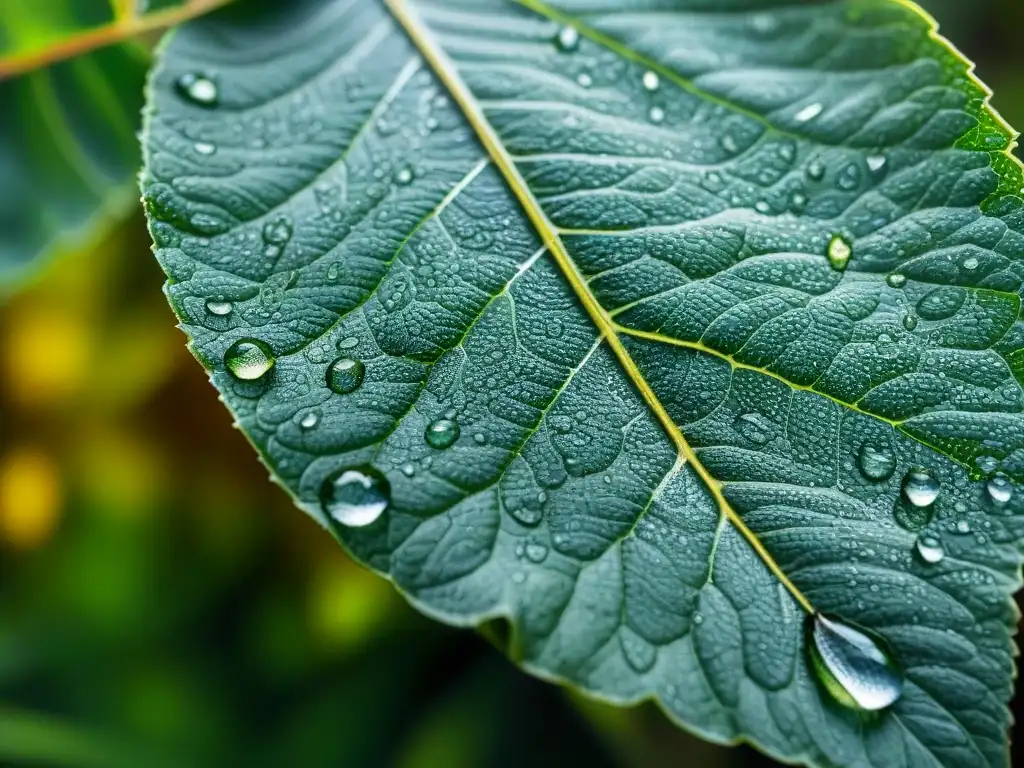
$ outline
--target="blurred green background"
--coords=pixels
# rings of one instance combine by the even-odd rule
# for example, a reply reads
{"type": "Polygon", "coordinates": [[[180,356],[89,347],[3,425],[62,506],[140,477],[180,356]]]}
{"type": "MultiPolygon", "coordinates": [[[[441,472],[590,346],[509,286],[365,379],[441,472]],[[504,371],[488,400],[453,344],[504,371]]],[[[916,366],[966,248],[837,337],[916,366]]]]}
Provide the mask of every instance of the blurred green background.
{"type": "MultiPolygon", "coordinates": [[[[656,766],[771,766],[751,749],[726,749],[703,744],[673,727],[651,706],[619,711],[522,675],[476,633],[448,629],[419,616],[384,582],[359,568],[272,484],[187,350],[160,292],[164,277],[151,257],[142,217],[138,213],[86,252],[61,254],[22,293],[0,305],[0,765],[43,764],[81,766],[245,765],[442,767],[527,765],[656,766]]],[[[997,93],[994,103],[1013,126],[1024,126],[1024,50],[1018,40],[1024,14],[1021,0],[929,0],[923,4],[943,22],[943,32],[978,62],[978,73],[997,93]]]]}

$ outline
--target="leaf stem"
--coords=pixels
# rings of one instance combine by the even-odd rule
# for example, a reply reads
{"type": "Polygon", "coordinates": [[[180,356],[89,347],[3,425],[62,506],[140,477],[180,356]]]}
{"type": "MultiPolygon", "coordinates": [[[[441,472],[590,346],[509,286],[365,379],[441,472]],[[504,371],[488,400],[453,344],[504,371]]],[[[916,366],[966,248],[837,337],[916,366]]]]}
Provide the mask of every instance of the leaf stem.
{"type": "Polygon", "coordinates": [[[232,0],[189,0],[182,5],[166,9],[142,16],[131,15],[121,17],[105,25],[75,33],[47,47],[0,57],[0,81],[64,60],[153,31],[170,27],[204,14],[228,3],[232,0]]]}

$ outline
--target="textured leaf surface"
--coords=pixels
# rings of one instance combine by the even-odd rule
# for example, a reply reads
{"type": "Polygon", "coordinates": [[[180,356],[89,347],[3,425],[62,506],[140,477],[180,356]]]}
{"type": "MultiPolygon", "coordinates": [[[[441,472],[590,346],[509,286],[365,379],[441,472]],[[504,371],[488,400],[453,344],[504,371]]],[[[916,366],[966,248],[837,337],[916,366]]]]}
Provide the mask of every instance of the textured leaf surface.
{"type": "Polygon", "coordinates": [[[240,21],[208,19],[177,32],[153,77],[144,190],[169,299],[240,426],[302,508],[325,524],[321,487],[342,469],[371,466],[388,480],[391,505],[369,527],[333,529],[353,555],[388,577],[423,611],[457,625],[509,618],[512,654],[527,670],[623,703],[654,697],[679,723],[717,741],[746,739],[784,760],[843,766],[1005,765],[1022,518],[1018,495],[987,492],[986,475],[1024,476],[1024,394],[1021,389],[1021,173],[1007,152],[1013,136],[986,107],[983,90],[915,8],[894,0],[794,4],[780,0],[561,0],[551,5],[503,0],[435,0],[413,4],[311,0],[240,21]],[[805,662],[806,609],[828,612],[875,631],[888,642],[907,675],[903,696],[872,717],[837,705],[805,662]],[[225,354],[244,339],[267,345],[277,363],[257,381],[239,381],[225,368],[225,354]],[[939,498],[922,515],[901,496],[901,481],[919,466],[939,481],[939,498]],[[216,85],[216,103],[199,103],[180,87],[200,77],[216,85]],[[337,359],[358,361],[361,382],[350,362],[341,395],[327,385],[337,359]],[[945,557],[931,564],[916,549],[934,538],[945,557]]]}

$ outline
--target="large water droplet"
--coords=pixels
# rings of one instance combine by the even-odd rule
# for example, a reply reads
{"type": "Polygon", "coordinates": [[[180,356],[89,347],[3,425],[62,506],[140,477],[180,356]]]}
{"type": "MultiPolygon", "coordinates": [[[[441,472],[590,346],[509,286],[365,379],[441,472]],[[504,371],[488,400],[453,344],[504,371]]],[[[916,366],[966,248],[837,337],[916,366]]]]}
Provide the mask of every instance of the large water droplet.
{"type": "Polygon", "coordinates": [[[175,85],[178,92],[182,97],[198,105],[206,107],[216,106],[219,97],[217,85],[209,78],[199,73],[186,73],[178,78],[175,85]]]}
{"type": "Polygon", "coordinates": [[[945,551],[941,542],[938,538],[929,534],[922,534],[916,541],[916,550],[920,558],[927,564],[936,564],[944,559],[945,555],[945,551]]]}
{"type": "Polygon", "coordinates": [[[330,365],[327,371],[327,383],[331,390],[339,394],[348,394],[357,390],[362,384],[365,374],[365,366],[361,361],[350,358],[344,357],[336,360],[330,365]]]}
{"type": "Polygon", "coordinates": [[[564,26],[558,33],[556,39],[556,44],[559,49],[566,52],[570,52],[574,51],[579,47],[580,37],[578,30],[570,26],[564,26]]]}
{"type": "Polygon", "coordinates": [[[225,365],[229,371],[235,378],[245,381],[253,381],[259,379],[272,369],[275,363],[274,357],[269,347],[262,342],[254,339],[241,339],[233,344],[226,352],[224,358],[225,365]]]}
{"type": "Polygon", "coordinates": [[[457,441],[460,435],[460,428],[457,422],[451,419],[445,418],[441,418],[431,423],[427,428],[425,432],[425,440],[431,447],[442,450],[448,448],[457,441]]]}
{"type": "Polygon", "coordinates": [[[998,473],[988,480],[986,485],[989,495],[994,502],[998,504],[1006,504],[1012,499],[1013,493],[1013,487],[1008,477],[1002,473],[998,473]]]}
{"type": "Polygon", "coordinates": [[[210,300],[206,302],[205,308],[208,312],[216,316],[224,316],[228,315],[232,312],[233,306],[231,302],[210,300]]]}
{"type": "Polygon", "coordinates": [[[892,451],[885,448],[881,448],[865,443],[861,448],[858,455],[858,467],[865,478],[873,482],[878,482],[886,480],[893,474],[896,466],[896,459],[892,451]]]}
{"type": "Polygon", "coordinates": [[[874,711],[884,709],[898,700],[902,692],[904,679],[898,664],[884,640],[867,631],[833,618],[816,614],[808,618],[809,650],[812,668],[827,691],[842,705],[859,710],[874,711]]]}
{"type": "Polygon", "coordinates": [[[940,486],[937,480],[926,469],[912,469],[905,476],[902,485],[902,495],[912,505],[919,508],[925,508],[931,506],[939,496],[940,486]]]}
{"type": "Polygon", "coordinates": [[[368,467],[341,470],[329,476],[321,487],[320,498],[323,510],[330,520],[347,527],[361,527],[369,525],[376,521],[388,506],[390,499],[390,490],[387,480],[378,472],[368,467]]]}
{"type": "Polygon", "coordinates": [[[830,265],[834,270],[839,271],[845,270],[852,255],[852,247],[849,241],[843,235],[837,234],[832,236],[828,245],[827,252],[827,257],[830,265]]]}
{"type": "Polygon", "coordinates": [[[902,288],[906,283],[906,276],[900,273],[894,273],[889,275],[886,279],[888,285],[893,288],[902,288]]]}

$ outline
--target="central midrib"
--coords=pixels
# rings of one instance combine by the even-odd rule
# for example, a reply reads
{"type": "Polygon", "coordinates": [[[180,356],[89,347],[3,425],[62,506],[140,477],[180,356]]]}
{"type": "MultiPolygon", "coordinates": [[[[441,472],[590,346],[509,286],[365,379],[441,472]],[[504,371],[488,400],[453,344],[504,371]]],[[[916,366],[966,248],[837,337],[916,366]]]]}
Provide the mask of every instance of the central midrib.
{"type": "Polygon", "coordinates": [[[677,448],[680,457],[694,469],[714,499],[721,513],[742,535],[777,579],[782,583],[801,607],[811,614],[816,610],[807,597],[794,585],[757,536],[730,505],[724,494],[723,486],[702,464],[680,429],[643,375],[620,339],[613,321],[594,296],[560,238],[557,230],[549,220],[500,139],[447,55],[433,37],[430,31],[405,0],[382,0],[454,100],[502,175],[591,319],[615,355],[627,376],[677,448]]]}

